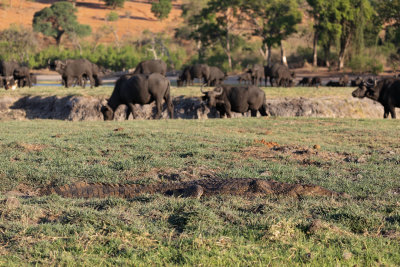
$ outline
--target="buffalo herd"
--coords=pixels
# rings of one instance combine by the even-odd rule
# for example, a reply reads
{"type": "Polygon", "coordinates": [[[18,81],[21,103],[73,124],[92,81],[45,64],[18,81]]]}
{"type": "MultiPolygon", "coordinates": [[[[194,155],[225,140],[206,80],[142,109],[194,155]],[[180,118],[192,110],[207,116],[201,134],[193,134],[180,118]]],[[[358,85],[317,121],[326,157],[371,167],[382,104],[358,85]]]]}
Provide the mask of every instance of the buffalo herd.
{"type": "MultiPolygon", "coordinates": [[[[210,108],[214,108],[219,112],[221,117],[226,115],[230,118],[233,112],[243,113],[250,111],[252,116],[256,116],[258,111],[262,116],[267,116],[265,94],[258,86],[263,84],[263,80],[266,87],[269,81],[271,86],[290,87],[294,86],[295,74],[285,65],[278,62],[270,66],[264,66],[256,64],[247,68],[243,73],[238,75],[239,85],[227,85],[222,82],[228,77],[223,71],[216,67],[205,64],[195,64],[184,68],[178,76],[177,86],[192,85],[197,78],[201,84],[202,99],[210,108]],[[203,85],[213,86],[215,90],[203,91],[203,85]]],[[[155,101],[157,109],[156,118],[161,118],[162,100],[166,102],[169,115],[173,118],[173,106],[171,98],[171,88],[170,81],[165,77],[167,72],[167,64],[161,60],[147,60],[139,63],[133,73],[123,75],[116,81],[114,89],[106,105],[101,107],[101,111],[105,120],[113,120],[116,108],[122,104],[127,105],[126,120],[130,114],[135,118],[133,104],[148,104],[155,101]]],[[[325,86],[334,87],[345,87],[349,85],[358,88],[351,93],[353,97],[362,98],[366,97],[382,104],[384,108],[384,119],[390,114],[392,118],[396,118],[395,108],[400,106],[400,79],[392,78],[386,78],[379,81],[370,79],[366,82],[360,77],[350,81],[348,75],[344,75],[337,81],[329,81],[325,86]]],[[[56,71],[61,75],[63,85],[67,87],[79,85],[85,88],[87,81],[90,81],[90,88],[102,85],[101,78],[107,71],[86,59],[50,60],[48,64],[50,69],[56,71]]],[[[2,61],[0,63],[0,86],[6,89],[27,86],[31,87],[36,81],[36,76],[31,73],[29,68],[14,61],[2,61]]],[[[317,87],[322,84],[320,77],[303,77],[297,85],[317,87]]]]}

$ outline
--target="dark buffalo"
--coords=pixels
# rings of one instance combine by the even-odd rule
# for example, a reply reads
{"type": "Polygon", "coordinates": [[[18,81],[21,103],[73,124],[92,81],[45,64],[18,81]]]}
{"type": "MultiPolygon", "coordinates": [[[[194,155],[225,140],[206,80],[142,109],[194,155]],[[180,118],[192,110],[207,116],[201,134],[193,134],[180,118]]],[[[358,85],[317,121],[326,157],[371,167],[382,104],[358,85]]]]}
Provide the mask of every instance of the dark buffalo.
{"type": "Polygon", "coordinates": [[[359,75],[355,80],[351,80],[351,85],[352,87],[359,86],[363,81],[363,80],[359,75]]]}
{"type": "Polygon", "coordinates": [[[25,66],[21,66],[21,67],[16,68],[13,73],[14,80],[15,80],[18,86],[19,87],[23,87],[26,85],[29,87],[33,86],[32,85],[31,77],[29,68],[25,66]]]}
{"type": "Polygon", "coordinates": [[[290,71],[288,67],[280,63],[275,63],[271,68],[270,81],[271,79],[271,87],[275,82],[276,86],[290,87],[293,86],[293,80],[295,77],[295,73],[290,71]]]}
{"type": "Polygon", "coordinates": [[[216,86],[222,84],[223,80],[225,80],[226,76],[226,74],[221,70],[217,67],[211,66],[209,67],[210,71],[210,74],[207,83],[211,86],[216,86]]]}
{"type": "Polygon", "coordinates": [[[264,68],[262,65],[256,64],[254,66],[247,71],[251,76],[252,84],[258,86],[258,84],[262,84],[262,81],[265,77],[264,68]]]}
{"type": "Polygon", "coordinates": [[[247,86],[220,85],[212,91],[208,91],[206,92],[201,89],[201,90],[204,95],[202,99],[207,102],[209,107],[215,107],[219,112],[222,118],[226,113],[229,119],[232,117],[232,112],[244,113],[250,110],[252,118],[256,116],[258,110],[262,116],[267,116],[266,108],[266,104],[265,93],[259,88],[253,85],[247,86]]]}
{"type": "Polygon", "coordinates": [[[54,64],[55,71],[61,74],[62,78],[64,84],[67,88],[71,86],[73,81],[76,83],[80,83],[85,89],[86,82],[84,81],[89,78],[91,87],[95,86],[99,86],[101,83],[100,78],[95,68],[93,63],[85,59],[77,59],[73,60],[69,59],[64,61],[56,60],[54,64]],[[83,85],[81,84],[84,80],[83,85]]]}
{"type": "Polygon", "coordinates": [[[352,92],[352,96],[355,97],[362,98],[366,97],[370,99],[374,100],[382,104],[384,108],[384,118],[388,118],[390,112],[392,119],[396,118],[395,108],[400,106],[400,80],[394,79],[384,79],[380,81],[372,83],[368,82],[362,82],[357,89],[352,92]]]}
{"type": "Polygon", "coordinates": [[[198,78],[201,82],[202,78],[205,84],[206,82],[209,87],[211,82],[210,77],[210,67],[206,64],[194,64],[190,69],[190,74],[192,79],[198,78]]]}
{"type": "Polygon", "coordinates": [[[251,84],[252,80],[251,74],[247,72],[246,72],[242,74],[241,73],[238,77],[238,81],[240,85],[243,81],[244,84],[251,84]]]}
{"type": "Polygon", "coordinates": [[[132,113],[133,118],[135,118],[134,109],[134,104],[149,104],[155,101],[157,108],[157,113],[155,116],[157,119],[161,117],[162,107],[162,99],[166,101],[168,110],[171,118],[173,118],[173,106],[170,94],[170,84],[169,80],[159,73],[154,73],[149,75],[141,74],[136,74],[132,76],[126,75],[117,80],[112,94],[107,104],[101,108],[104,118],[104,120],[112,120],[114,117],[114,113],[118,106],[122,104],[127,105],[126,119],[128,119],[130,113],[132,113]]]}
{"type": "Polygon", "coordinates": [[[7,90],[10,88],[15,89],[16,85],[14,78],[14,73],[15,69],[19,68],[20,66],[17,62],[13,61],[6,61],[2,60],[0,63],[0,73],[3,85],[6,90],[7,90]]]}
{"type": "Polygon", "coordinates": [[[310,77],[304,77],[303,79],[299,81],[298,86],[311,86],[312,82],[312,78],[310,77]]]}
{"type": "Polygon", "coordinates": [[[317,87],[322,84],[321,78],[319,77],[313,77],[311,82],[311,86],[313,86],[317,87]]]}
{"type": "Polygon", "coordinates": [[[193,85],[193,80],[190,72],[191,66],[188,66],[184,68],[182,72],[178,78],[177,82],[177,86],[179,87],[184,85],[185,82],[186,86],[193,85]]]}
{"type": "Polygon", "coordinates": [[[346,87],[347,86],[349,82],[349,78],[348,75],[343,75],[345,76],[340,77],[339,81],[339,85],[343,87],[346,87]]]}
{"type": "Polygon", "coordinates": [[[334,81],[330,80],[326,85],[326,86],[331,87],[340,87],[342,86],[340,82],[336,81],[334,81]]]}
{"type": "Polygon", "coordinates": [[[158,73],[164,76],[166,75],[167,68],[167,64],[164,61],[160,60],[147,60],[140,62],[136,67],[134,73],[135,74],[147,74],[158,73]]]}

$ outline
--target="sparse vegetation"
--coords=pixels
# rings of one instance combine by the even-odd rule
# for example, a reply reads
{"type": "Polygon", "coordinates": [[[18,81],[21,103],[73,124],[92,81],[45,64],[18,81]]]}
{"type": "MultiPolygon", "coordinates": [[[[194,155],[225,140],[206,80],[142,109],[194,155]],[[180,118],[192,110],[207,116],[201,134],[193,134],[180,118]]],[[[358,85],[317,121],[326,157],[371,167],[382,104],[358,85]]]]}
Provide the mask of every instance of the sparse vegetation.
{"type": "Polygon", "coordinates": [[[179,265],[239,265],[252,263],[329,265],[333,263],[356,265],[400,265],[399,248],[399,167],[398,122],[390,120],[309,119],[303,118],[242,119],[134,121],[118,122],[89,122],[75,123],[60,121],[40,120],[20,122],[14,121],[1,123],[0,188],[2,192],[13,190],[28,193],[48,183],[64,184],[76,181],[92,181],[130,183],[151,183],[159,181],[184,180],[209,176],[224,177],[253,177],[288,182],[312,183],[351,195],[351,199],[264,197],[250,199],[228,196],[222,196],[197,200],[148,195],[133,199],[64,199],[56,196],[19,198],[17,204],[1,194],[0,238],[2,242],[0,261],[2,265],[49,264],[73,264],[78,261],[85,265],[102,264],[129,264],[133,262],[138,265],[156,264],[179,265]],[[258,141],[263,139],[295,150],[276,150],[258,141]]]}

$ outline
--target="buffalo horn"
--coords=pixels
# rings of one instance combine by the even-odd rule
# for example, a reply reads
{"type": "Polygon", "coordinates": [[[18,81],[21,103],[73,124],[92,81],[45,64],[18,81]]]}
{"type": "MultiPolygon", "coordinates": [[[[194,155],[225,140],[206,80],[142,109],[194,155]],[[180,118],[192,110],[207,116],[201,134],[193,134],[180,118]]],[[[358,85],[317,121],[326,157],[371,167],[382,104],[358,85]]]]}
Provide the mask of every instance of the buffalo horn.
{"type": "Polygon", "coordinates": [[[214,91],[218,94],[216,95],[221,95],[223,92],[223,88],[221,87],[216,87],[214,91]]]}
{"type": "Polygon", "coordinates": [[[207,83],[203,83],[205,84],[202,84],[200,89],[203,94],[206,94],[208,92],[203,91],[203,86],[207,83]]]}

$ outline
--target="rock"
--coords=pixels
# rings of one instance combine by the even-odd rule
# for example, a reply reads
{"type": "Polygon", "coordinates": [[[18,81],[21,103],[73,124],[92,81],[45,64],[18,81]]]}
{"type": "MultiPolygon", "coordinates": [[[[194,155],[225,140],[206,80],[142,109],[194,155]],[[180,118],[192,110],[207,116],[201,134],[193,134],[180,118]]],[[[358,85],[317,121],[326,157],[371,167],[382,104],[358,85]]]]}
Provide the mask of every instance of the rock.
{"type": "Polygon", "coordinates": [[[12,197],[7,197],[3,202],[5,206],[8,210],[13,210],[17,209],[21,205],[19,200],[15,197],[10,196],[12,197]]]}

